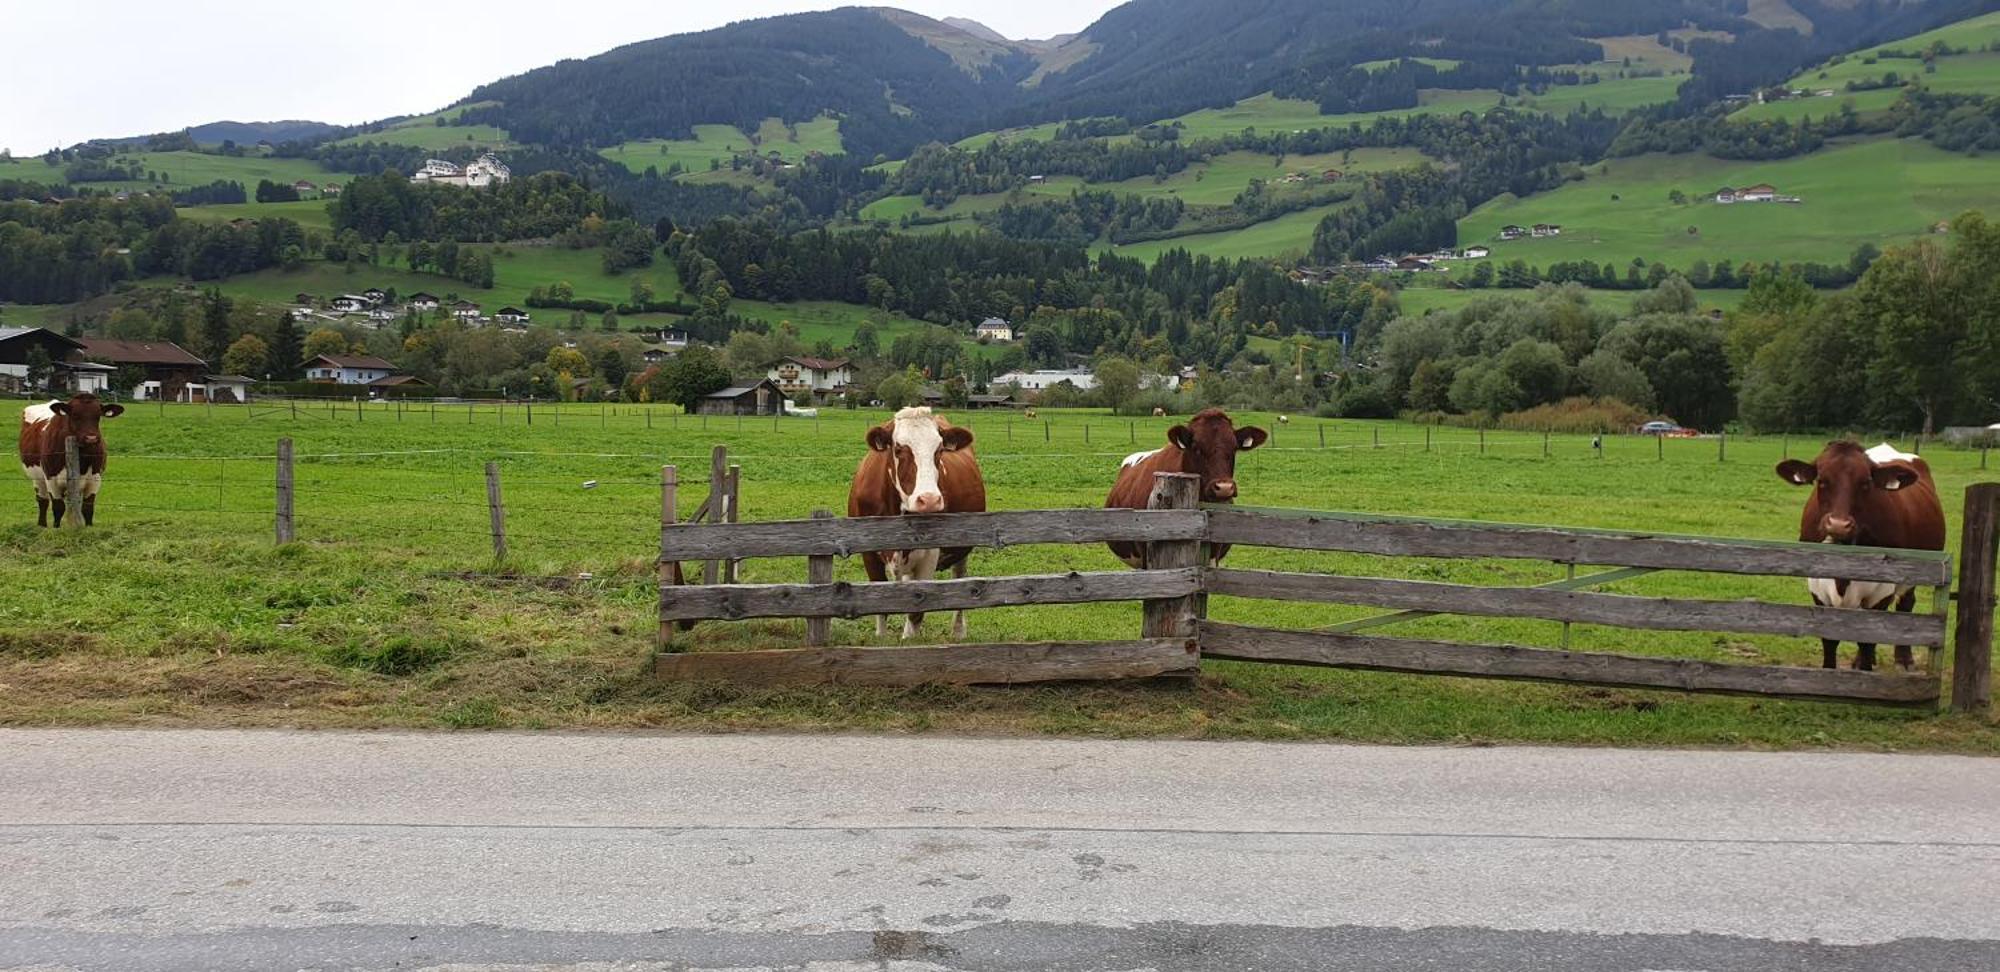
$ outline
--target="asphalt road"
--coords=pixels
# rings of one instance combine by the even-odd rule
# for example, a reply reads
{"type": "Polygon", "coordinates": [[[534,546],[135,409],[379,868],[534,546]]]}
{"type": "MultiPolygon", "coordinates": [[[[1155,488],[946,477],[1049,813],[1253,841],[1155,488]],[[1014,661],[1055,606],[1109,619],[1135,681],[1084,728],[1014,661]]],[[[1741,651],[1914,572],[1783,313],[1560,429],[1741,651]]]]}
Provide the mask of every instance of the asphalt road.
{"type": "Polygon", "coordinates": [[[697,970],[1439,970],[1443,972],[1777,972],[1807,970],[2000,970],[2000,761],[1927,756],[846,737],[91,731],[0,731],[0,968],[113,972],[426,969],[697,970]]]}

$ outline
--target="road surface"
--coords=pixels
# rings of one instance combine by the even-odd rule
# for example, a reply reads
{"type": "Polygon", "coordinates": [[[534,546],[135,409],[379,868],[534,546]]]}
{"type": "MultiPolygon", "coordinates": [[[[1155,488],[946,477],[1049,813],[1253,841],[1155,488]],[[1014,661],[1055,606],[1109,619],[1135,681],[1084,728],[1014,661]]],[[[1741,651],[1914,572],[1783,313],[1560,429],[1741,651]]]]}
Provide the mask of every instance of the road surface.
{"type": "Polygon", "coordinates": [[[0,968],[115,972],[428,969],[695,970],[1392,970],[1584,972],[1764,972],[1799,970],[2000,970],[2000,760],[1926,756],[854,737],[107,731],[0,731],[0,968]]]}

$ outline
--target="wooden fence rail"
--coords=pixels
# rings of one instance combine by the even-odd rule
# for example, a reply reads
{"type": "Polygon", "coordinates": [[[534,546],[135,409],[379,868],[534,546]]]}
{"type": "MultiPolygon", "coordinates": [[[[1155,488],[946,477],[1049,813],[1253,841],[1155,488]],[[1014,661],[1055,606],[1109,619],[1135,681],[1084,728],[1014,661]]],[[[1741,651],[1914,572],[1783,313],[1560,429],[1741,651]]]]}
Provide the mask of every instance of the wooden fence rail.
{"type": "MultiPolygon", "coordinates": [[[[1388,671],[1911,706],[1934,705],[1942,694],[1941,666],[1952,565],[1943,553],[1225,506],[1198,507],[1195,477],[1161,473],[1145,510],[1082,509],[746,523],[673,524],[663,517],[662,562],[806,556],[809,584],[661,585],[662,646],[672,648],[671,630],[695,621],[791,617],[810,619],[807,649],[659,655],[657,672],[672,678],[720,678],[757,683],[804,682],[905,685],[928,681],[979,684],[1191,674],[1201,657],[1388,671]],[[1658,631],[1710,631],[1928,647],[1931,661],[1924,673],[1876,673],[1358,634],[1358,630],[1438,614],[1549,620],[1569,624],[1658,631]],[[1024,605],[1141,601],[1139,640],[909,648],[828,648],[825,619],[1024,605]],[[871,584],[831,582],[831,558],[871,551],[1111,542],[1147,543],[1149,569],[871,584]],[[1396,557],[1529,559],[1624,568],[1535,589],[1204,566],[1211,543],[1396,557]],[[1654,570],[1878,581],[1933,589],[1933,613],[1909,614],[1762,602],[1620,595],[1577,589],[1654,570]],[[1361,605],[1404,612],[1313,632],[1211,622],[1205,616],[1209,595],[1361,605]]],[[[1957,681],[1968,705],[1982,704],[1992,633],[1994,537],[2000,486],[1981,486],[1969,497],[1963,566],[1970,600],[1961,599],[1957,681]]]]}

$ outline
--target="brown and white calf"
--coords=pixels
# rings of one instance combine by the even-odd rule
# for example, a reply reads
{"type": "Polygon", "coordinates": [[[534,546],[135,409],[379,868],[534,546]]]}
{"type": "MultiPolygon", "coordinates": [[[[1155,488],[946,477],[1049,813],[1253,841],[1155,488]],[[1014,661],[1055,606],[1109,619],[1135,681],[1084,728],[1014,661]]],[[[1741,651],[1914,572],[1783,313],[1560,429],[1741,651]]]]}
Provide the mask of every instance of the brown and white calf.
{"type": "Polygon", "coordinates": [[[24,408],[19,439],[19,454],[25,474],[33,486],[38,506],[38,526],[51,526],[49,515],[53,507],[54,525],[60,527],[66,511],[65,482],[68,473],[66,438],[75,437],[78,449],[78,483],[81,500],[80,516],[85,526],[93,523],[95,502],[106,465],[107,453],[101,430],[101,421],[123,413],[123,405],[101,403],[94,394],[78,393],[66,401],[54,400],[24,408]]]}
{"type": "MultiPolygon", "coordinates": [[[[1946,541],[1945,517],[1929,467],[1923,459],[1884,444],[1865,450],[1851,441],[1830,442],[1814,461],[1787,460],[1776,467],[1778,477],[1794,485],[1814,487],[1801,516],[1800,541],[1943,551],[1946,541]]],[[[1824,606],[1910,612],[1915,604],[1915,589],[1889,583],[1811,578],[1807,586],[1816,604],[1824,606]]],[[[1859,643],[1855,668],[1868,671],[1874,667],[1875,644],[1859,643]]],[[[1823,638],[1823,668],[1836,668],[1838,642],[1823,638]]],[[[1895,646],[1895,660],[1899,668],[1912,669],[1913,659],[1909,646],[1895,646]]]]}
{"type": "MultiPolygon", "coordinates": [[[[1201,480],[1199,494],[1202,502],[1228,503],[1237,496],[1238,488],[1235,476],[1235,459],[1239,452],[1255,449],[1266,441],[1269,435],[1262,429],[1251,427],[1236,428],[1225,411],[1210,408],[1194,415],[1185,425],[1175,425],[1167,431],[1167,445],[1154,451],[1133,454],[1125,459],[1105,504],[1106,508],[1146,509],[1157,472],[1197,474],[1201,480]]],[[[1133,568],[1144,568],[1145,544],[1112,541],[1111,552],[1133,568]]],[[[1228,550],[1227,544],[1210,547],[1211,563],[1219,563],[1228,550]]]]}
{"type": "MultiPolygon", "coordinates": [[[[986,511],[986,498],[982,475],[972,450],[973,435],[969,430],[955,427],[925,406],[899,410],[890,422],[869,429],[866,438],[868,450],[860,462],[851,487],[848,508],[850,518],[986,511]]],[[[965,577],[970,547],[863,553],[864,566],[871,581],[931,580],[939,570],[952,570],[955,577],[965,577]]],[[[923,621],[923,613],[909,614],[902,636],[906,640],[915,636],[923,621]]],[[[966,632],[965,613],[960,611],[955,614],[952,636],[963,640],[966,632]]],[[[886,634],[885,618],[877,617],[877,636],[886,634]]]]}

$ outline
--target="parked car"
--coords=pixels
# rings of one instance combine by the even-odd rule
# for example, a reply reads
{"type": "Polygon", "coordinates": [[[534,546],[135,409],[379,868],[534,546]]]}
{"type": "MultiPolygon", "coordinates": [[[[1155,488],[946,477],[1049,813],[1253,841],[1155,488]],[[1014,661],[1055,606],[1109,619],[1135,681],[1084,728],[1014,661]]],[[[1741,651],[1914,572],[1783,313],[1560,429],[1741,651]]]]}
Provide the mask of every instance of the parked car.
{"type": "Polygon", "coordinates": [[[1654,421],[1643,424],[1638,430],[1639,434],[1678,438],[1687,437],[1694,437],[1699,434],[1693,430],[1687,429],[1671,421],[1654,421]]]}

